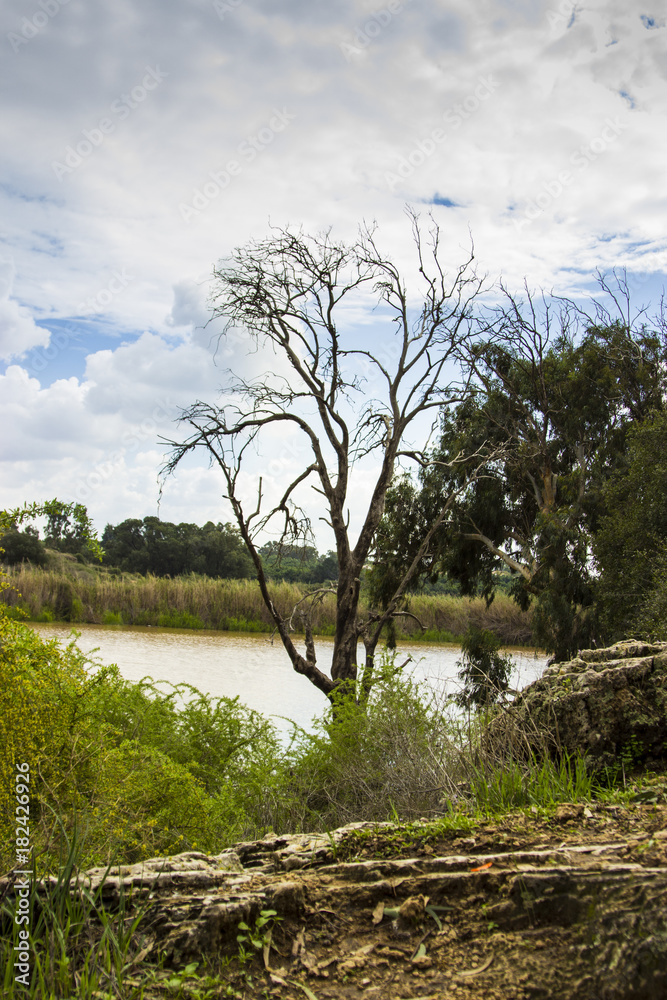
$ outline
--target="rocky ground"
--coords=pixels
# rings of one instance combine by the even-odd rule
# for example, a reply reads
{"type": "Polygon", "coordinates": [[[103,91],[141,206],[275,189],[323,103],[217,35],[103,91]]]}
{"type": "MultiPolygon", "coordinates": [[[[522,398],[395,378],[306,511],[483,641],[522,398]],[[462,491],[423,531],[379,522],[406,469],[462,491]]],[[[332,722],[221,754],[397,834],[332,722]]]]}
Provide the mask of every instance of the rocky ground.
{"type": "MultiPolygon", "coordinates": [[[[192,853],[117,870],[108,877],[103,890],[110,905],[121,884],[149,907],[142,926],[147,941],[139,960],[165,954],[172,971],[200,963],[191,976],[180,971],[180,996],[326,1000],[330,998],[512,1000],[618,1000],[667,998],[667,776],[647,777],[622,804],[560,804],[552,809],[511,813],[496,821],[480,822],[452,817],[406,825],[357,823],[328,835],[268,837],[213,857],[192,853]],[[205,968],[224,970],[225,987],[204,976],[205,968]],[[238,934],[245,935],[245,961],[239,949],[238,934]]],[[[95,884],[102,871],[89,874],[95,884]]]]}

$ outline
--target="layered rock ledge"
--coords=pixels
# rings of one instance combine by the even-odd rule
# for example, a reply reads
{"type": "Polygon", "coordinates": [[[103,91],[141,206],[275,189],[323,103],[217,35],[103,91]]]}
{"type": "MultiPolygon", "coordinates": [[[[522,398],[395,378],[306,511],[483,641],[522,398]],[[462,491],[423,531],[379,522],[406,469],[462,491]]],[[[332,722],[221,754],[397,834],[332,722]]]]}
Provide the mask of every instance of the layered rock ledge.
{"type": "Polygon", "coordinates": [[[582,755],[594,769],[631,770],[639,765],[667,763],[667,643],[649,643],[629,640],[607,648],[580,651],[574,659],[549,665],[541,677],[522,691],[514,702],[495,720],[488,733],[488,747],[495,746],[500,755],[522,755],[526,752],[582,755]]]}
{"type": "Polygon", "coordinates": [[[95,869],[81,877],[90,888],[100,887],[105,906],[114,910],[123,891],[131,913],[146,908],[139,928],[145,958],[163,955],[171,968],[231,955],[229,975],[242,997],[335,998],[367,996],[379,1000],[468,997],[472,1000],[626,1000],[659,1000],[667,995],[667,778],[655,778],[636,793],[637,801],[623,805],[562,803],[550,816],[534,810],[464,829],[434,821],[411,824],[352,824],[328,835],[268,836],[212,856],[194,852],[110,870],[95,869]],[[239,922],[251,926],[265,910],[275,910],[280,918],[251,966],[238,965],[239,922]],[[242,977],[251,969],[252,984],[242,977]]]}

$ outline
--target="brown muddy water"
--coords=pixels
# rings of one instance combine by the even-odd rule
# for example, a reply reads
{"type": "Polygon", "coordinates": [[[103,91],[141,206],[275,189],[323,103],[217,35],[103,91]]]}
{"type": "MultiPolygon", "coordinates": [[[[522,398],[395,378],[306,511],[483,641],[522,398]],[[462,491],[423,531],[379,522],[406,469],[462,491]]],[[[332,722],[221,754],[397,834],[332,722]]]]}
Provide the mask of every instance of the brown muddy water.
{"type": "MultiPolygon", "coordinates": [[[[87,654],[97,649],[94,655],[101,664],[117,664],[123,678],[135,681],[147,677],[176,684],[186,682],[213,696],[238,697],[249,707],[272,717],[280,729],[288,728],[287,718],[310,730],[313,717],[321,715],[326,706],[326,698],[304,678],[294,672],[279,640],[271,642],[267,635],[256,634],[125,626],[103,626],[82,624],[76,626],[79,647],[87,654]]],[[[412,659],[405,670],[443,697],[458,690],[457,672],[461,651],[456,645],[405,643],[398,648],[396,663],[402,663],[409,655],[412,659]]],[[[521,688],[541,675],[547,661],[546,655],[525,649],[510,649],[517,667],[510,686],[521,688]]],[[[27,623],[44,638],[68,639],[72,626],[62,623],[27,623]]],[[[318,666],[328,672],[333,648],[332,639],[317,638],[318,666]]]]}

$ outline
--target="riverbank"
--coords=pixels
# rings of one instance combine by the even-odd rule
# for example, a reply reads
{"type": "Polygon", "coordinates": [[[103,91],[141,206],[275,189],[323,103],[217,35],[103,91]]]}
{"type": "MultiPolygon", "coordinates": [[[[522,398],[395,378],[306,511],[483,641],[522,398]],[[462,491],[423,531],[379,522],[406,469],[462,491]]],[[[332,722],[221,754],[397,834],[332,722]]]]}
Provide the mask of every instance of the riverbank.
{"type": "MultiPolygon", "coordinates": [[[[665,951],[662,913],[667,864],[667,783],[642,760],[641,725],[602,771],[580,753],[523,757],[523,738],[502,745],[488,742],[494,718],[505,723],[508,711],[460,719],[401,672],[383,671],[366,702],[344,701],[335,718],[323,714],[313,732],[297,731],[286,746],[269,720],[232,698],[217,698],[188,686],[187,700],[174,685],[127,681],[115,667],[95,668],[75,644],[63,646],[6,617],[0,609],[3,679],[0,695],[0,871],[11,872],[34,849],[27,910],[34,918],[23,932],[16,915],[27,906],[8,877],[0,881],[0,979],[9,994],[17,952],[26,953],[35,996],[153,1000],[224,995],[240,1000],[273,996],[347,999],[361,990],[390,995],[502,1000],[509,982],[516,1000],[542,995],[594,1000],[601,977],[611,970],[622,986],[641,982],[644,997],[663,996],[665,951]]],[[[665,662],[632,647],[622,664],[603,649],[552,670],[553,707],[583,696],[600,745],[611,736],[605,713],[592,713],[593,663],[603,664],[597,691],[619,690],[608,670],[622,670],[638,687],[665,662]]],[[[605,997],[627,996],[610,981],[605,997]]],[[[628,701],[609,703],[622,714],[628,701]]]]}
{"type": "MultiPolygon", "coordinates": [[[[119,574],[61,559],[57,568],[19,567],[9,568],[0,599],[11,608],[22,610],[30,621],[42,622],[57,621],[72,623],[144,625],[190,629],[208,629],[241,632],[271,632],[273,625],[255,580],[219,580],[195,575],[173,578],[119,574]]],[[[530,645],[532,637],[530,612],[522,612],[507,595],[498,595],[489,608],[482,598],[471,599],[444,595],[413,595],[410,600],[410,611],[424,627],[412,618],[400,618],[396,625],[396,636],[424,642],[458,642],[470,625],[490,629],[507,645],[530,645]]],[[[312,587],[281,581],[270,584],[271,598],[286,617],[312,587]]],[[[335,627],[335,603],[332,597],[319,602],[314,611],[313,622],[315,635],[333,635],[335,627]]],[[[367,608],[362,598],[361,612],[367,608]]]]}

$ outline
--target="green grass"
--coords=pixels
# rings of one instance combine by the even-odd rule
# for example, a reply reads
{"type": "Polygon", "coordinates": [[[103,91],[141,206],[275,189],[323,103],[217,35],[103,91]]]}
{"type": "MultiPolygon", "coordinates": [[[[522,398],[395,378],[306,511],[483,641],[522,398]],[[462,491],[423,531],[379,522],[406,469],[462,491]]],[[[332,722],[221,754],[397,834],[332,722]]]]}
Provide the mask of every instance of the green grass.
{"type": "Polygon", "coordinates": [[[472,799],[477,810],[484,814],[497,815],[520,808],[535,807],[549,809],[562,802],[589,801],[595,796],[596,786],[583,761],[579,756],[573,760],[566,757],[558,763],[548,759],[540,761],[534,760],[530,765],[522,765],[516,762],[502,762],[491,767],[484,768],[473,764],[473,775],[470,783],[472,799]]]}
{"type": "MultiPolygon", "coordinates": [[[[146,944],[139,909],[130,896],[122,896],[113,915],[102,906],[102,889],[71,882],[78,871],[194,850],[212,854],[235,842],[260,838],[266,833],[328,832],[355,820],[394,821],[394,826],[356,831],[335,847],[341,860],[364,853],[387,857],[472,831],[483,819],[529,809],[548,819],[560,802],[613,801],[652,802],[664,795],[666,784],[626,787],[625,775],[608,774],[608,787],[600,788],[581,759],[516,761],[490,757],[484,750],[484,729],[488,716],[451,717],[436,696],[396,670],[390,654],[378,660],[376,685],[364,705],[350,700],[322,715],[311,734],[294,726],[291,743],[285,746],[270,722],[233,699],[213,698],[188,686],[124,681],[115,667],[98,667],[71,645],[41,640],[35,631],[3,614],[0,610],[0,871],[12,866],[17,763],[30,760],[30,830],[40,870],[33,869],[30,904],[31,999],[129,1000],[186,996],[210,999],[226,996],[224,973],[192,965],[175,974],[139,958],[146,944]],[[54,875],[37,894],[37,875],[54,875]]],[[[0,988],[13,997],[13,948],[20,944],[16,914],[17,898],[11,891],[0,903],[0,988]]]]}
{"type": "MultiPolygon", "coordinates": [[[[138,929],[145,912],[142,907],[132,909],[122,888],[115,912],[109,914],[102,904],[105,877],[93,892],[82,880],[73,881],[79,872],[77,863],[81,845],[77,831],[70,841],[64,834],[65,854],[54,881],[43,883],[38,894],[38,873],[34,861],[30,884],[29,911],[31,919],[27,925],[19,925],[15,919],[18,913],[18,896],[10,891],[0,907],[0,977],[4,996],[22,996],[43,1000],[76,996],[80,1000],[90,1000],[102,996],[122,1000],[140,1000],[144,993],[128,983],[135,963],[146,943],[144,935],[138,929]],[[14,964],[19,947],[28,952],[29,988],[15,982],[16,970],[14,964]]],[[[157,979],[158,967],[144,964],[142,970],[144,985],[157,979]]]]}

